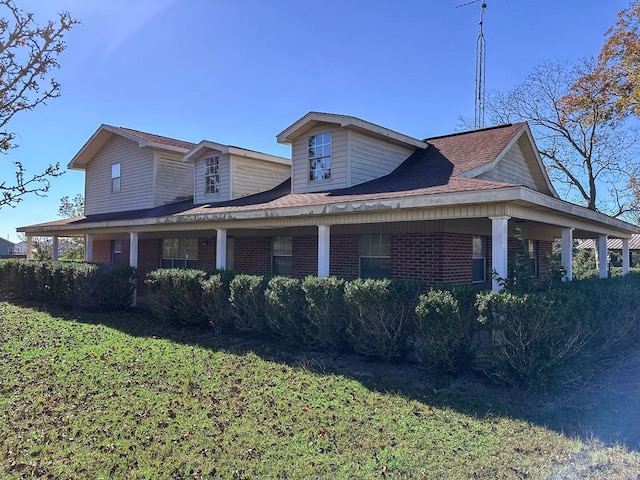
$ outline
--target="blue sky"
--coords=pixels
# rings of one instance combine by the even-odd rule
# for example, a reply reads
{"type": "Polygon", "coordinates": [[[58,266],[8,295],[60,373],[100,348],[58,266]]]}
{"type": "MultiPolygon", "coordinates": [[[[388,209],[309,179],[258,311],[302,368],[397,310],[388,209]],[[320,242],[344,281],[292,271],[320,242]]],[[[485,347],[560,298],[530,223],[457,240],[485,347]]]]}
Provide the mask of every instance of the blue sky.
{"type": "MultiPolygon", "coordinates": [[[[462,0],[113,0],[15,0],[24,10],[33,12],[40,24],[65,9],[83,22],[67,35],[67,49],[54,76],[62,85],[62,96],[31,112],[17,116],[8,128],[16,133],[19,147],[0,159],[0,179],[12,180],[12,161],[19,160],[34,173],[57,161],[64,167],[103,122],[196,142],[206,139],[289,157],[289,147],[277,144],[274,136],[310,110],[353,115],[418,138],[448,133],[460,128],[460,117],[473,118],[474,106],[475,51],[481,2],[455,9],[462,0]]],[[[546,60],[575,61],[599,53],[606,29],[614,23],[617,12],[629,3],[625,0],[488,0],[484,28],[487,47],[486,90],[506,90],[521,82],[535,66],[546,60]]],[[[48,198],[28,197],[15,208],[0,208],[0,236],[17,242],[16,227],[56,219],[60,197],[83,192],[84,173],[71,171],[53,180],[48,198]]]]}

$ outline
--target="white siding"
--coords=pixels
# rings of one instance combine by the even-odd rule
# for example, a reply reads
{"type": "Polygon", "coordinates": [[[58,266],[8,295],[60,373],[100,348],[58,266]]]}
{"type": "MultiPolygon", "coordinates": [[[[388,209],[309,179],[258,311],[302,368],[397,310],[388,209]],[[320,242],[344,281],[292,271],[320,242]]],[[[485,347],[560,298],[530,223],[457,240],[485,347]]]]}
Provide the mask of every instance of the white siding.
{"type": "Polygon", "coordinates": [[[149,208],[153,206],[153,190],[154,156],[153,152],[147,149],[141,149],[136,142],[114,135],[98,152],[95,156],[87,165],[85,187],[85,211],[87,215],[149,208]],[[115,193],[111,193],[111,166],[117,163],[121,163],[121,191],[115,193]]]}
{"type": "Polygon", "coordinates": [[[328,126],[313,128],[294,141],[292,149],[292,189],[293,193],[305,193],[330,190],[348,186],[347,169],[347,129],[343,128],[332,128],[328,126]],[[332,132],[332,164],[331,179],[319,181],[309,181],[308,142],[308,137],[327,132],[332,132]]]}
{"type": "Polygon", "coordinates": [[[181,162],[182,156],[158,152],[155,159],[156,163],[156,168],[154,204],[157,206],[176,201],[179,198],[192,196],[194,185],[193,164],[181,162]]]}
{"type": "Polygon", "coordinates": [[[220,155],[220,177],[219,192],[214,194],[206,194],[205,175],[205,159],[216,154],[212,153],[196,159],[195,165],[194,190],[194,203],[198,204],[225,201],[230,199],[230,162],[228,154],[220,155]]]}
{"type": "Polygon", "coordinates": [[[356,185],[389,174],[411,155],[415,150],[368,137],[360,133],[351,132],[351,185],[356,185]]]}
{"type": "Polygon", "coordinates": [[[231,177],[232,185],[231,192],[232,198],[237,198],[268,190],[278,185],[291,176],[291,166],[233,155],[231,157],[231,166],[232,172],[231,177]]]}
{"type": "Polygon", "coordinates": [[[523,185],[538,191],[536,184],[519,145],[515,144],[503,157],[493,169],[478,176],[477,179],[496,181],[523,185]]]}

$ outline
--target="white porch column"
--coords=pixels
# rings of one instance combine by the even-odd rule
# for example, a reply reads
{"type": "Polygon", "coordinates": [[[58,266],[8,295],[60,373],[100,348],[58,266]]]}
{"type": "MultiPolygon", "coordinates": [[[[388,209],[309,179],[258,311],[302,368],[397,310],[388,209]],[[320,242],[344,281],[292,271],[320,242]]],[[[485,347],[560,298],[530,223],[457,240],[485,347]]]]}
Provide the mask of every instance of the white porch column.
{"type": "Polygon", "coordinates": [[[27,235],[26,238],[26,256],[27,260],[29,260],[33,259],[33,238],[31,235],[27,235]]]}
{"type": "Polygon", "coordinates": [[[138,252],[139,234],[136,232],[130,232],[129,235],[130,244],[129,257],[129,265],[132,267],[137,268],[138,264],[138,252]]]}
{"type": "Polygon", "coordinates": [[[93,234],[86,234],[85,237],[85,262],[89,263],[93,261],[93,234]]]}
{"type": "Polygon", "coordinates": [[[59,237],[55,235],[52,238],[52,260],[58,260],[59,256],[59,237]]]}
{"type": "Polygon", "coordinates": [[[219,270],[226,270],[227,264],[226,266],[227,236],[227,229],[217,229],[216,248],[216,268],[219,270]]]}
{"type": "Polygon", "coordinates": [[[330,225],[318,225],[318,277],[328,277],[330,273],[330,225]]]}
{"type": "MultiPolygon", "coordinates": [[[[129,235],[130,244],[129,257],[129,265],[137,269],[138,265],[139,238],[139,234],[136,232],[130,232],[129,235]]],[[[136,273],[134,282],[134,289],[133,289],[131,306],[137,306],[137,273],[136,273]]]]}
{"type": "MultiPolygon", "coordinates": [[[[499,278],[507,279],[508,249],[508,221],[511,217],[505,216],[499,217],[489,217],[492,222],[492,269],[499,278]]],[[[497,291],[502,288],[497,280],[493,278],[492,283],[492,290],[497,291]]]]}
{"type": "Polygon", "coordinates": [[[599,235],[597,243],[598,255],[598,262],[599,278],[607,278],[608,274],[607,265],[607,235],[599,235]]]}
{"type": "Polygon", "coordinates": [[[562,228],[562,237],[561,241],[562,249],[561,256],[562,264],[566,271],[565,276],[562,280],[571,281],[573,277],[572,271],[573,259],[573,228],[562,228]]]}
{"type": "Polygon", "coordinates": [[[623,275],[628,274],[630,269],[630,258],[629,243],[629,239],[622,239],[622,263],[623,275]]]}

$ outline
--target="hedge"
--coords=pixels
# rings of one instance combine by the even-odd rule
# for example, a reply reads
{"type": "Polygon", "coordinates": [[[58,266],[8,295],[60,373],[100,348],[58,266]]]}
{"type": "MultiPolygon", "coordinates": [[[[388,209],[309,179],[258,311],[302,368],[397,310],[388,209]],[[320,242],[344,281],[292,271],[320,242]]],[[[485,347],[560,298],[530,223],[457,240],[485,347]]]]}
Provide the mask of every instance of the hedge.
{"type": "Polygon", "coordinates": [[[68,308],[103,310],[119,310],[131,306],[135,284],[135,269],[129,266],[93,264],[50,261],[11,260],[0,260],[0,297],[7,299],[34,300],[68,308]]]}

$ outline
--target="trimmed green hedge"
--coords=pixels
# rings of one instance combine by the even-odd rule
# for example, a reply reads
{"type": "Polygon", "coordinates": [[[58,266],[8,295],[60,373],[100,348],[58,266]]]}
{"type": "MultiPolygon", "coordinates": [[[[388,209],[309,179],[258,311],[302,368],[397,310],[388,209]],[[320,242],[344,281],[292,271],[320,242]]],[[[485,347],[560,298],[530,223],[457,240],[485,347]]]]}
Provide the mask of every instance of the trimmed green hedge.
{"type": "Polygon", "coordinates": [[[135,269],[127,266],[48,261],[0,260],[0,296],[7,299],[34,300],[68,308],[111,310],[125,309],[131,305],[135,282],[135,269]]]}

